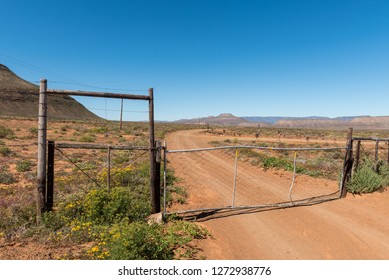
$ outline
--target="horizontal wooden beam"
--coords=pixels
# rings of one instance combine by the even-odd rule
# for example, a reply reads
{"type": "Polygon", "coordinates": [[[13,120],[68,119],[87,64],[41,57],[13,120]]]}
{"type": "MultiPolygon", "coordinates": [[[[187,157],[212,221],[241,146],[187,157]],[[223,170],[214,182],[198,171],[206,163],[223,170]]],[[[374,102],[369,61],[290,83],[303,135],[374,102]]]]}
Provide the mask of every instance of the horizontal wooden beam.
{"type": "Polygon", "coordinates": [[[367,137],[353,137],[353,140],[358,141],[389,141],[389,138],[383,138],[367,137]]]}
{"type": "Polygon", "coordinates": [[[113,98],[122,99],[143,100],[150,100],[150,96],[146,95],[123,94],[116,93],[102,92],[95,92],[81,91],[61,90],[56,90],[50,89],[46,91],[46,94],[64,95],[81,96],[92,97],[113,98]]]}

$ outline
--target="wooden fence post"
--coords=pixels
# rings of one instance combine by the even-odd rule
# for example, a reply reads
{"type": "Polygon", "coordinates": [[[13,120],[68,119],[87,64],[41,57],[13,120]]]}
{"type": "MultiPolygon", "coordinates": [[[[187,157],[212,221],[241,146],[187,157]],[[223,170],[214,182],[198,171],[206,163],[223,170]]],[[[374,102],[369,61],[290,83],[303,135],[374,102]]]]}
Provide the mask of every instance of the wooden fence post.
{"type": "Polygon", "coordinates": [[[389,141],[387,142],[388,146],[388,149],[387,162],[389,165],[389,141]]]}
{"type": "Polygon", "coordinates": [[[345,157],[344,165],[343,170],[343,178],[341,188],[341,196],[342,198],[346,197],[347,191],[346,185],[351,179],[351,174],[353,163],[353,137],[352,139],[353,132],[353,128],[350,128],[349,131],[348,136],[347,149],[345,157]]]}
{"type": "Polygon", "coordinates": [[[150,135],[149,138],[150,160],[150,180],[151,202],[151,212],[152,214],[160,212],[160,196],[158,195],[160,186],[157,183],[157,177],[156,148],[155,137],[154,128],[155,130],[154,121],[154,105],[153,88],[150,88],[149,91],[149,131],[150,135]]]}
{"type": "Polygon", "coordinates": [[[47,178],[46,199],[46,210],[48,211],[52,211],[53,203],[54,183],[54,174],[55,158],[54,154],[55,150],[55,142],[53,141],[48,141],[48,151],[47,178]]]}
{"type": "Polygon", "coordinates": [[[375,162],[377,162],[379,157],[378,156],[379,145],[379,141],[377,140],[376,139],[375,150],[375,162]]]}
{"type": "Polygon", "coordinates": [[[47,79],[41,79],[40,82],[39,101],[38,124],[38,152],[37,175],[36,203],[37,217],[37,224],[41,223],[40,222],[42,213],[44,212],[46,207],[45,203],[46,187],[46,150],[47,128],[47,97],[46,93],[47,89],[47,79]]]}
{"type": "Polygon", "coordinates": [[[379,140],[376,140],[375,147],[375,154],[374,158],[375,162],[375,170],[378,174],[379,170],[379,140]]]}

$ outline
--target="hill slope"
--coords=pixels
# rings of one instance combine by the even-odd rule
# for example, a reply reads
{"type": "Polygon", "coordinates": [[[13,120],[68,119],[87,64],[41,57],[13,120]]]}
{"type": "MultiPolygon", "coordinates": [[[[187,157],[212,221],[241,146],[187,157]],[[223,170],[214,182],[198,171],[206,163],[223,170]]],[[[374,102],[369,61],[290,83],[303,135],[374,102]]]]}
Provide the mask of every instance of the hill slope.
{"type": "Polygon", "coordinates": [[[250,122],[242,118],[234,116],[235,115],[225,113],[223,114],[218,115],[220,116],[211,116],[202,118],[194,119],[185,119],[177,121],[177,123],[196,124],[203,124],[224,125],[248,125],[251,123],[250,122]]]}
{"type": "MultiPolygon", "coordinates": [[[[20,78],[7,67],[1,64],[0,65],[0,116],[31,118],[38,118],[39,87],[20,78]]],[[[70,96],[56,96],[48,95],[48,114],[49,118],[56,119],[79,120],[86,120],[99,119],[99,118],[70,96]]]]}
{"type": "Polygon", "coordinates": [[[228,126],[257,126],[266,127],[289,128],[329,129],[346,129],[350,127],[358,129],[389,129],[389,116],[379,116],[375,117],[369,116],[350,116],[333,118],[313,116],[314,117],[280,117],[276,116],[262,117],[239,117],[229,114],[222,114],[215,117],[214,116],[203,118],[179,120],[178,123],[197,124],[204,124],[228,126]]]}

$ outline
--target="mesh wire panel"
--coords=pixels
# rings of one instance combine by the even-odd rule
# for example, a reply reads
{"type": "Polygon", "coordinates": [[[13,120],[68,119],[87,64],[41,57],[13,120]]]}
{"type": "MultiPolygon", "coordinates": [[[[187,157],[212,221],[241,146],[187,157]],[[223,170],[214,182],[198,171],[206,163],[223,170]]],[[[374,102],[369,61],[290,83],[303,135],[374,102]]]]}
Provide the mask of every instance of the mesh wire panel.
{"type": "Polygon", "coordinates": [[[92,186],[103,188],[122,186],[123,187],[148,186],[149,158],[149,151],[145,150],[118,150],[96,149],[87,149],[59,148],[57,147],[55,151],[55,185],[54,192],[55,202],[59,202],[64,195],[72,193],[81,189],[88,190],[92,186]]]}
{"type": "Polygon", "coordinates": [[[184,189],[187,194],[185,203],[169,205],[167,212],[180,212],[211,209],[273,205],[286,202],[291,203],[311,200],[317,198],[331,197],[338,194],[344,155],[343,148],[305,149],[295,151],[290,149],[275,149],[263,147],[224,147],[224,148],[172,151],[167,151],[166,156],[168,169],[172,169],[178,180],[172,184],[167,184],[166,190],[167,194],[174,192],[178,189],[184,189]]]}

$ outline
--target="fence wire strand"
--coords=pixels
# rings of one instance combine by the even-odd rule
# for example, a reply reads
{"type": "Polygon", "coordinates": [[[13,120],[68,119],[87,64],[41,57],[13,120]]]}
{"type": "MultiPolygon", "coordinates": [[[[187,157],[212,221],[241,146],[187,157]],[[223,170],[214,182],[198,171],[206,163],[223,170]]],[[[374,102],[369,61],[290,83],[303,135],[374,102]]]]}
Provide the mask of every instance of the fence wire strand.
{"type": "Polygon", "coordinates": [[[79,146],[77,144],[69,145],[55,145],[56,156],[54,156],[55,160],[54,193],[54,204],[58,203],[68,194],[77,192],[80,190],[87,192],[91,189],[91,184],[98,188],[106,188],[108,191],[113,188],[120,187],[128,188],[135,191],[140,190],[149,185],[149,176],[144,176],[149,167],[149,148],[141,147],[120,146],[116,146],[108,151],[108,146],[104,149],[101,145],[95,144],[94,148],[88,147],[83,144],[79,146]]]}
{"type": "Polygon", "coordinates": [[[99,187],[102,188],[102,186],[93,178],[81,168],[66,155],[63,151],[56,147],[54,148],[67,159],[71,164],[75,166],[76,169],[80,171],[89,179],[99,187]]]}
{"type": "Polygon", "coordinates": [[[174,185],[167,185],[167,192],[173,193],[172,189],[181,188],[188,192],[187,202],[181,205],[174,205],[164,211],[168,214],[227,209],[259,208],[266,206],[295,205],[308,202],[313,198],[333,199],[335,194],[339,194],[339,186],[337,180],[342,168],[343,160],[342,152],[347,147],[328,147],[324,148],[312,147],[294,147],[290,148],[274,147],[239,146],[181,150],[166,150],[167,168],[172,168],[179,179],[174,185]]]}

